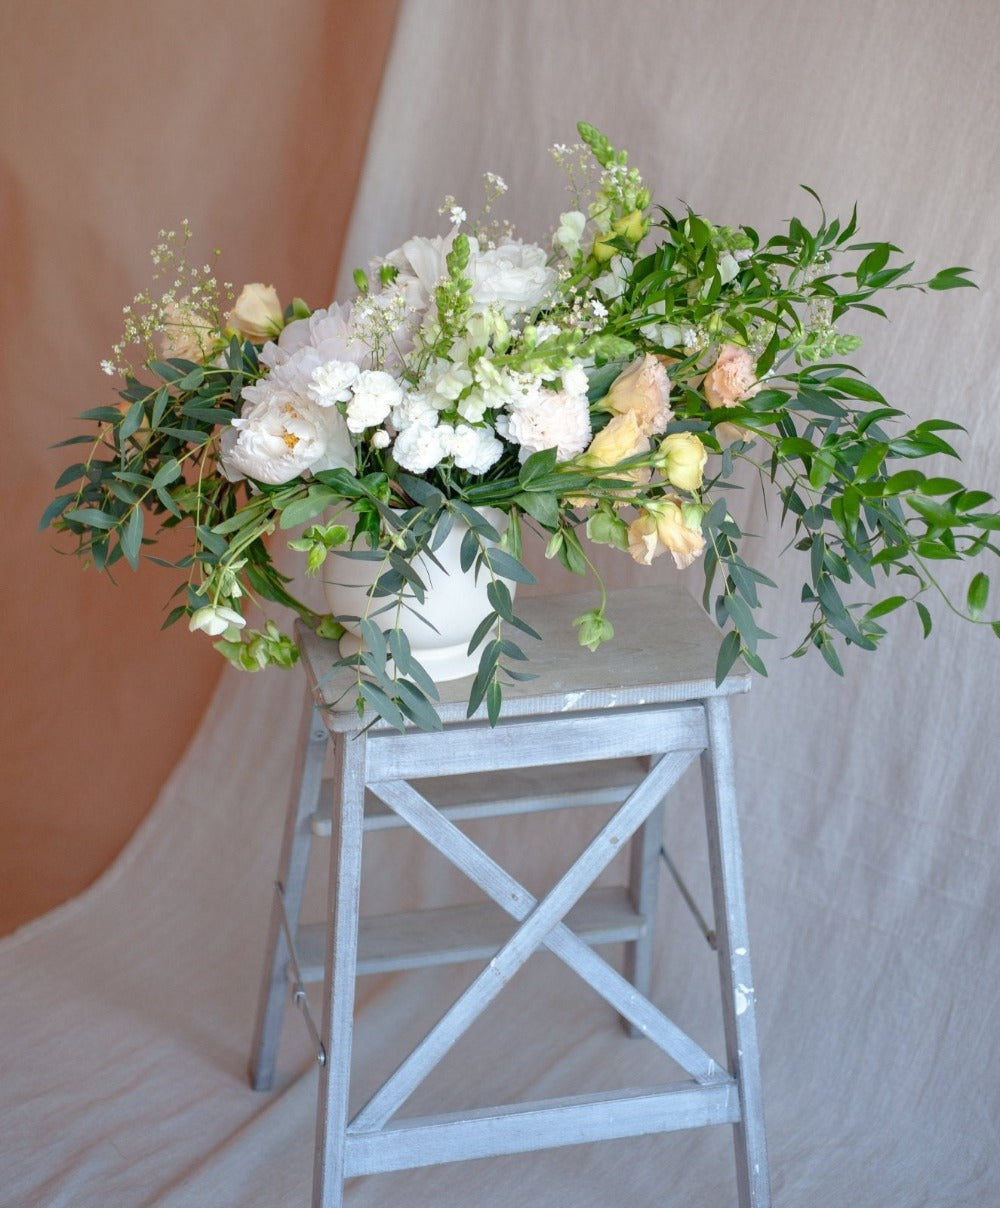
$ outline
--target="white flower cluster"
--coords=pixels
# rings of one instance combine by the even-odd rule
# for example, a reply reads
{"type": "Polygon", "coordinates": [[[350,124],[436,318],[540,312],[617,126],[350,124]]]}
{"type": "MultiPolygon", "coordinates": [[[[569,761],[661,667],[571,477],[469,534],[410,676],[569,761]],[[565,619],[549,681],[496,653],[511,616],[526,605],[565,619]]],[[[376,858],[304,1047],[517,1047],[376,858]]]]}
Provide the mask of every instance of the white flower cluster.
{"type": "MultiPolygon", "coordinates": [[[[448,263],[462,220],[453,212],[454,227],[446,237],[409,239],[377,265],[382,288],[362,294],[351,307],[337,306],[288,323],[259,356],[269,372],[242,392],[242,411],[222,438],[222,464],[230,480],[246,477],[275,486],[305,474],[341,467],[355,472],[369,450],[388,453],[399,467],[418,476],[443,466],[482,476],[512,447],[522,462],[535,451],[553,448],[562,461],[585,451],[592,437],[585,371],[561,353],[516,369],[496,358],[515,349],[534,315],[553,296],[560,278],[542,247],[508,238],[483,249],[474,237],[468,237],[468,261],[463,270],[461,328],[443,339],[438,289],[450,282],[448,263]]],[[[560,333],[552,324],[530,328],[534,343],[560,333]]]]}

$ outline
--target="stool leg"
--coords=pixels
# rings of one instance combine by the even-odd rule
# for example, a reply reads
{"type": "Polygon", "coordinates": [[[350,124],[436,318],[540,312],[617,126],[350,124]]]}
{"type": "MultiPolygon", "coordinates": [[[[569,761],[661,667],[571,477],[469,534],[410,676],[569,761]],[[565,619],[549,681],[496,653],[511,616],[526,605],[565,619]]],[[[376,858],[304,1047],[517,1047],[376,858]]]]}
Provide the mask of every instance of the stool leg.
{"type": "Polygon", "coordinates": [[[293,936],[297,928],[305,885],[311,841],[310,819],[319,804],[328,734],[320,713],[308,693],[300,728],[296,761],[298,780],[293,789],[286,818],[278,876],[271,912],[264,969],[256,1017],[249,1069],[250,1083],[255,1090],[269,1090],[273,1083],[275,1061],[288,989],[286,970],[290,954],[282,922],[283,909],[293,936]]]}
{"type": "Polygon", "coordinates": [[[771,1203],[765,1137],[753,982],[751,973],[742,861],[736,805],[728,708],[724,697],[705,700],[710,745],[701,758],[723,1008],[728,1067],[738,1083],[741,1119],[733,1126],[740,1208],[768,1208],[771,1203]]]}
{"type": "MultiPolygon", "coordinates": [[[[664,806],[662,802],[643,824],[631,841],[628,889],[633,908],[645,919],[645,930],[640,938],[625,944],[623,974],[644,997],[649,997],[652,980],[652,957],[657,899],[664,806]]],[[[622,1020],[628,1034],[634,1038],[641,1034],[633,1026],[622,1020]]]]}
{"type": "Polygon", "coordinates": [[[332,810],[333,834],[331,843],[323,1015],[321,1033],[322,1048],[318,1098],[312,1202],[314,1208],[338,1208],[342,1207],[351,1065],[358,929],[360,914],[360,894],[366,760],[366,736],[362,735],[335,736],[338,793],[332,810]]]}

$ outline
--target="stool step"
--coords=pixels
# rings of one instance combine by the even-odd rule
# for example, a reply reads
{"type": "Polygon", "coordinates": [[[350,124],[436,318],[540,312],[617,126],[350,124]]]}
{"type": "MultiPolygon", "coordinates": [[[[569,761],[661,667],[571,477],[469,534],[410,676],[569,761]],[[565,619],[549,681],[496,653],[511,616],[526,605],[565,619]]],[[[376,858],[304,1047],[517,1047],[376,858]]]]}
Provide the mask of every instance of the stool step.
{"type": "MultiPolygon", "coordinates": [[[[643,758],[625,758],[560,768],[531,767],[506,771],[500,776],[469,775],[445,776],[413,781],[414,786],[440,809],[441,813],[451,821],[532,813],[549,810],[620,803],[645,775],[648,766],[643,758]]],[[[364,830],[386,829],[405,825],[401,819],[371,793],[366,793],[364,830]]],[[[324,778],[319,805],[310,822],[312,833],[318,837],[330,837],[332,808],[335,795],[335,782],[324,778]]]]}
{"type": "MultiPolygon", "coordinates": [[[[357,968],[358,975],[387,972],[474,960],[489,960],[512,935],[519,923],[494,903],[487,902],[367,917],[360,921],[357,968]]],[[[564,922],[586,943],[594,945],[637,940],[645,933],[647,922],[633,907],[627,889],[621,885],[591,889],[568,913],[564,922]]],[[[326,927],[321,924],[300,925],[296,945],[303,982],[323,980],[326,927]]]]}

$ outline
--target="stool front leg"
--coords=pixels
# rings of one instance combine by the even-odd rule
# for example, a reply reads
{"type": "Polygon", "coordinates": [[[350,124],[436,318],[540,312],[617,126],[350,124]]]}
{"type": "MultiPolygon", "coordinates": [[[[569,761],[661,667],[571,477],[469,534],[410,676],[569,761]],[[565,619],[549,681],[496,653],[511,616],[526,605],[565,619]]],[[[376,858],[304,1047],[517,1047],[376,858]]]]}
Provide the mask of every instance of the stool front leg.
{"type": "Polygon", "coordinates": [[[736,801],[731,736],[727,703],[722,697],[705,700],[710,745],[702,757],[703,781],[727,1057],[730,1073],[738,1080],[740,1119],[733,1125],[740,1208],[768,1208],[771,1204],[755,1009],[755,990],[751,972],[742,859],[736,801]]]}
{"type": "Polygon", "coordinates": [[[362,734],[335,736],[337,796],[332,807],[333,834],[331,843],[323,1015],[321,1029],[321,1048],[313,1190],[313,1208],[341,1208],[343,1197],[358,939],[366,763],[366,736],[362,734]]]}

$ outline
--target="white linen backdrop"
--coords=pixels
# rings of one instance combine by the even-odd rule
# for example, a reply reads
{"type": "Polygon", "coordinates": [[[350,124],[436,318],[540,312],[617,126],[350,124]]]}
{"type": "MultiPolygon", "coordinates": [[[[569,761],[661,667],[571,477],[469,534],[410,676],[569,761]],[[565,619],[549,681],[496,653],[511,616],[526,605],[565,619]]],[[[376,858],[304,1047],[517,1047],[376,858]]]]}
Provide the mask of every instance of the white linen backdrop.
{"type": "MultiPolygon", "coordinates": [[[[981,290],[897,297],[893,323],[871,323],[864,358],[870,377],[917,418],[943,414],[966,425],[964,476],[995,491],[1000,450],[996,198],[1000,193],[1000,99],[995,62],[1000,9],[992,0],[860,0],[822,5],[766,0],[504,3],[404,0],[343,265],[349,268],[417,233],[442,230],[435,211],[447,192],[475,213],[481,171],[498,171],[510,185],[508,212],[525,238],[546,237],[564,200],[560,175],[545,153],[584,117],[630,150],[660,200],[767,231],[791,213],[816,214],[799,182],[815,187],[832,215],[861,202],[861,238],[892,237],[930,274],[945,264],[973,265],[981,290]]],[[[743,517],[764,536],[760,564],[783,579],[763,623],[777,634],[769,677],[733,707],[774,1201],[781,1208],[979,1208],[998,1202],[1000,1098],[997,790],[1000,754],[995,716],[1000,650],[994,638],[937,609],[936,633],[924,644],[914,617],[900,616],[881,654],[848,658],[844,681],[814,659],[782,661],[801,624],[797,574],[778,553],[786,540],[749,491],[743,517]]],[[[244,1075],[301,688],[298,674],[226,675],[201,730],[124,856],[91,891],[0,943],[0,1203],[15,1208],[295,1206],[309,1202],[316,1076],[302,1022],[288,1016],[275,1092],[252,1093],[244,1075]]],[[[349,1205],[455,1208],[651,1205],[715,1208],[736,1202],[728,1128],[369,1177],[349,1186],[349,1205]]],[[[642,1080],[647,1054],[555,960],[538,958],[413,1100],[420,1110],[538,1097],[642,1080]]],[[[470,975],[468,969],[374,980],[359,1005],[358,1080],[368,1086],[442,1011],[470,975]]],[[[698,1036],[714,1036],[717,987],[712,957],[670,884],[663,884],[655,996],[698,1036]]],[[[461,887],[419,848],[390,834],[369,843],[365,907],[380,910],[456,897],[461,887]]],[[[584,839],[583,824],[561,817],[548,824],[506,821],[484,831],[534,886],[557,874],[584,839]]],[[[668,813],[667,839],[706,902],[694,790],[683,786],[668,813]]],[[[603,559],[618,584],[669,575],[603,559]]],[[[967,575],[943,566],[940,578],[962,598],[967,575]]],[[[546,569],[546,590],[574,586],[546,569]]],[[[308,115],[320,137],[329,114],[308,115]]],[[[683,581],[700,592],[697,567],[683,581]]]]}

